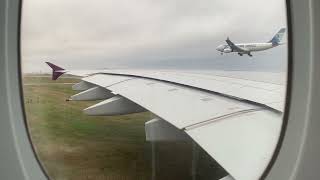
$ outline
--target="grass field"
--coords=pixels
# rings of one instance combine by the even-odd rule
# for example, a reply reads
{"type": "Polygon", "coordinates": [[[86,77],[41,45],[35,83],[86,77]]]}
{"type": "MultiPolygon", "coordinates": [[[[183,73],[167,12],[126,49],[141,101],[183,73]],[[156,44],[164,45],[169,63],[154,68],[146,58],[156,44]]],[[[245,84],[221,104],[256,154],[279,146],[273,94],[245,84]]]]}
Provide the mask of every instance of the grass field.
{"type": "Polygon", "coordinates": [[[151,174],[150,151],[150,145],[145,140],[144,123],[151,118],[149,113],[140,113],[131,115],[107,117],[92,117],[84,115],[81,110],[97,102],[66,102],[65,100],[71,95],[76,93],[71,88],[71,84],[60,84],[63,83],[77,83],[79,80],[75,78],[62,78],[57,81],[51,81],[49,77],[24,77],[24,90],[25,108],[29,127],[34,145],[39,156],[50,177],[57,180],[68,179],[72,180],[107,179],[142,179],[150,179],[151,174]]]}
{"type": "MultiPolygon", "coordinates": [[[[151,144],[145,141],[145,136],[144,123],[152,118],[150,113],[140,113],[122,116],[102,117],[93,117],[87,116],[82,113],[83,109],[98,102],[79,102],[65,101],[76,92],[71,89],[72,84],[81,81],[73,77],[61,78],[56,81],[52,81],[49,76],[24,76],[24,94],[25,108],[29,129],[35,149],[36,149],[38,156],[50,177],[55,180],[150,180],[152,175],[151,148],[151,144]]],[[[157,180],[213,180],[222,178],[226,173],[212,158],[200,148],[198,149],[196,169],[192,169],[193,157],[193,153],[192,142],[162,142],[154,144],[156,155],[156,169],[154,169],[155,175],[157,180]],[[196,177],[194,174],[196,170],[196,177]]]]}

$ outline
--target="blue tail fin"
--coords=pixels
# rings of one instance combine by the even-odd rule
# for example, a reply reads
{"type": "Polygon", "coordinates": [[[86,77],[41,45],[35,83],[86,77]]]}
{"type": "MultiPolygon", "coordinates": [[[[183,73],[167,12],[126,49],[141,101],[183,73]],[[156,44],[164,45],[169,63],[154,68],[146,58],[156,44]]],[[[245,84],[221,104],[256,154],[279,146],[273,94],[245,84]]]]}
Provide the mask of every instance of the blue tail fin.
{"type": "Polygon", "coordinates": [[[283,37],[286,31],[286,28],[281,28],[276,34],[269,42],[271,42],[273,46],[279,45],[282,40],[283,37]]]}

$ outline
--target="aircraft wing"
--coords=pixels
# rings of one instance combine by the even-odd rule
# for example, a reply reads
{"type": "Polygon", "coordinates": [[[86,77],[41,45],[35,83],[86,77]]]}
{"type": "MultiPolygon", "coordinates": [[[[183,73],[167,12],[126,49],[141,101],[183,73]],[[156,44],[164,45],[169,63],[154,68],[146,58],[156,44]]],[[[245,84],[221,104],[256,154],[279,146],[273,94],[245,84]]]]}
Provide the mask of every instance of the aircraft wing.
{"type": "Polygon", "coordinates": [[[236,45],[235,45],[228,37],[226,41],[227,43],[233,51],[240,52],[248,52],[246,50],[241,48],[236,45]]]}
{"type": "Polygon", "coordinates": [[[70,100],[93,100],[102,99],[102,101],[85,109],[84,113],[90,115],[116,115],[147,111],[152,112],[156,118],[146,123],[146,134],[147,140],[153,140],[162,139],[169,135],[172,130],[179,133],[174,136],[178,138],[191,138],[224,168],[230,174],[224,179],[249,180],[258,180],[268,165],[277,144],[282,124],[282,113],[284,101],[284,89],[282,85],[224,76],[200,74],[196,73],[168,71],[141,71],[119,70],[105,70],[94,72],[86,73],[81,82],[74,85],[72,89],[82,91],[70,97],[70,100]]]}

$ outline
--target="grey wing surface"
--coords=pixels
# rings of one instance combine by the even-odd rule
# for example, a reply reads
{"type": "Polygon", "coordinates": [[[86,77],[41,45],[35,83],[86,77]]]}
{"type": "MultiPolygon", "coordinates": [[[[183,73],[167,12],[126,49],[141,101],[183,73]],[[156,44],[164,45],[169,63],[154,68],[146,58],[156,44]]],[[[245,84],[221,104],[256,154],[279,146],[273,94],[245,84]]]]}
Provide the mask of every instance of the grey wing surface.
{"type": "Polygon", "coordinates": [[[230,174],[224,179],[251,180],[258,180],[268,165],[277,144],[282,124],[282,112],[283,101],[280,97],[284,90],[281,85],[220,76],[204,75],[180,72],[126,71],[107,70],[90,74],[86,73],[81,82],[73,86],[73,90],[82,90],[77,94],[72,96],[70,100],[89,100],[104,99],[101,102],[85,109],[84,113],[91,115],[116,115],[147,111],[152,112],[156,118],[146,122],[146,140],[153,141],[169,137],[168,132],[174,131],[177,139],[190,138],[200,146],[230,174]],[[265,98],[268,94],[271,98],[265,98]]]}

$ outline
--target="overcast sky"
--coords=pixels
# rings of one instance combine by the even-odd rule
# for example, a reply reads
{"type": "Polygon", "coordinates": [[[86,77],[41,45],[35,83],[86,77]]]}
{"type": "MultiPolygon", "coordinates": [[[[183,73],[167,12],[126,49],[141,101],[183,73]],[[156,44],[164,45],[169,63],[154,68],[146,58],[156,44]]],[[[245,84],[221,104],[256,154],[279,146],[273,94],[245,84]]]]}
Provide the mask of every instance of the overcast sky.
{"type": "Polygon", "coordinates": [[[224,44],[228,35],[233,42],[268,42],[281,27],[286,27],[285,0],[169,0],[43,0],[25,0],[23,6],[22,29],[22,59],[24,72],[43,72],[51,70],[43,63],[47,60],[70,69],[120,68],[201,69],[243,70],[256,71],[281,71],[285,69],[287,56],[286,45],[266,51],[254,53],[252,58],[245,56],[241,57],[233,53],[222,56],[214,49],[220,44],[224,44]]]}

